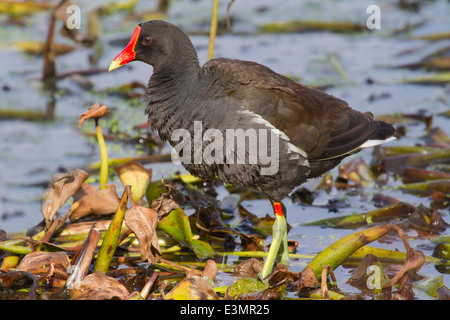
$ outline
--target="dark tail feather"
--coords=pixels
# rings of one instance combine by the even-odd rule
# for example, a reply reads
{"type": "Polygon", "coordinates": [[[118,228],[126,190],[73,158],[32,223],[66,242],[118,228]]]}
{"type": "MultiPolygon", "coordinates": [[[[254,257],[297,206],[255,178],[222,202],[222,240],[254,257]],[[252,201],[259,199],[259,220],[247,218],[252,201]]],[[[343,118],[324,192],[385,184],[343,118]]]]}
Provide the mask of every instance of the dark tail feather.
{"type": "Polygon", "coordinates": [[[370,139],[381,140],[385,140],[389,138],[394,136],[395,130],[393,126],[392,125],[382,121],[377,121],[379,124],[379,128],[375,135],[370,138],[370,139]]]}

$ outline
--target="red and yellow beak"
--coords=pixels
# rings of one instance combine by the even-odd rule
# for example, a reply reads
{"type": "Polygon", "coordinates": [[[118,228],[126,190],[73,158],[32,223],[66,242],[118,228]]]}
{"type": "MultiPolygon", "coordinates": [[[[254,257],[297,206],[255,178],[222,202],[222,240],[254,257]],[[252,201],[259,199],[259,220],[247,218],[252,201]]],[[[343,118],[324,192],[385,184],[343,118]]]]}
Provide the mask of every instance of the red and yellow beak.
{"type": "Polygon", "coordinates": [[[136,44],[139,37],[140,32],[141,28],[137,26],[134,31],[133,33],[130,41],[123,51],[119,53],[116,57],[111,63],[108,71],[110,71],[122,66],[131,61],[135,58],[136,54],[134,50],[136,44]]]}

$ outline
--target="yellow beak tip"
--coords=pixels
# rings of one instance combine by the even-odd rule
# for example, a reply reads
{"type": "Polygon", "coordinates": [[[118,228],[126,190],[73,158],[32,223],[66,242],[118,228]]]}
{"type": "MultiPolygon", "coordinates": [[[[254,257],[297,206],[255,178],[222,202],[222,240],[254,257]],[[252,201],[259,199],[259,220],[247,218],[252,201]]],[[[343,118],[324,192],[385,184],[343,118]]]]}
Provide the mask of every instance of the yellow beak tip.
{"type": "Polygon", "coordinates": [[[121,66],[119,62],[113,60],[110,65],[108,71],[109,72],[121,66]]]}

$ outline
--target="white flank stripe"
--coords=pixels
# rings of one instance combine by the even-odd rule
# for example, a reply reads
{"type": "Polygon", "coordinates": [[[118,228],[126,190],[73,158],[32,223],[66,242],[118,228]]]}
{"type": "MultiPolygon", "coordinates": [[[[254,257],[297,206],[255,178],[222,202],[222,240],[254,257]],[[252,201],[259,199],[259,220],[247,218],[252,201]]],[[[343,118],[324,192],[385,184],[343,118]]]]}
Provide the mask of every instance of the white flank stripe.
{"type": "Polygon", "coordinates": [[[268,121],[261,116],[257,114],[247,110],[242,110],[241,113],[251,115],[255,122],[259,123],[264,125],[275,132],[284,140],[288,142],[289,150],[293,153],[301,155],[305,160],[303,161],[302,165],[306,166],[310,166],[309,165],[308,157],[305,151],[291,143],[289,137],[283,132],[276,128],[268,121]]]}

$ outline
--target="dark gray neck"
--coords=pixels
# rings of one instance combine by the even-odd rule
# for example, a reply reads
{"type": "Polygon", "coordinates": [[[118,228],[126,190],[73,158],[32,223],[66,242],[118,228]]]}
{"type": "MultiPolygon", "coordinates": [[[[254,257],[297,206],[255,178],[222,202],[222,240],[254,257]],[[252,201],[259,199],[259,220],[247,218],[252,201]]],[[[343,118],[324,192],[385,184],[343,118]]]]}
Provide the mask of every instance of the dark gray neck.
{"type": "Polygon", "coordinates": [[[190,105],[187,103],[193,93],[191,87],[198,81],[198,77],[200,66],[193,64],[184,69],[165,68],[156,70],[150,78],[147,91],[148,104],[146,110],[152,128],[158,132],[162,140],[170,140],[170,136],[173,130],[184,127],[185,123],[182,111],[189,112],[190,105]]]}

